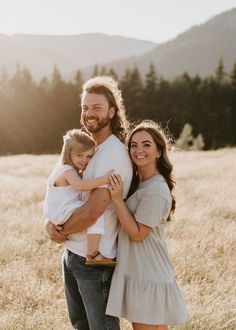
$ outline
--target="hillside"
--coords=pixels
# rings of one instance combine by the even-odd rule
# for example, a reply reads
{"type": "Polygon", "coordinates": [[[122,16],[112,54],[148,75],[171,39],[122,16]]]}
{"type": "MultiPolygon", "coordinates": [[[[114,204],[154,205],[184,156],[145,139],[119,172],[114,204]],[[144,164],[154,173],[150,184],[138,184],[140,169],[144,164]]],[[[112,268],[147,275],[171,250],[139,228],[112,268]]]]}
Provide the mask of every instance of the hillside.
{"type": "Polygon", "coordinates": [[[51,75],[54,65],[57,65],[62,74],[67,74],[89,66],[94,66],[95,63],[100,63],[112,61],[135,55],[138,56],[152,49],[156,44],[152,42],[117,36],[110,36],[98,33],[92,33],[88,34],[82,34],[70,36],[57,36],[35,35],[17,35],[9,36],[0,34],[0,69],[5,66],[10,73],[15,72],[17,63],[27,67],[35,79],[40,78],[46,75],[51,75]]]}
{"type": "Polygon", "coordinates": [[[151,62],[154,64],[159,74],[167,78],[172,78],[187,71],[191,75],[198,74],[202,76],[206,76],[212,74],[218,64],[220,58],[223,58],[225,66],[226,72],[230,71],[236,59],[236,8],[235,8],[212,18],[203,24],[195,26],[184,32],[172,40],[158,45],[152,42],[117,36],[110,36],[99,33],[82,34],[67,36],[25,35],[17,35],[9,36],[0,34],[0,69],[5,66],[10,73],[15,72],[17,63],[20,63],[28,68],[32,74],[34,78],[39,79],[45,75],[50,76],[53,70],[54,65],[57,65],[60,71],[66,79],[72,79],[78,69],[82,70],[85,79],[91,75],[95,64],[104,65],[109,69],[113,67],[120,77],[128,67],[137,66],[143,75],[146,73],[151,62]]]}
{"type": "MultiPolygon", "coordinates": [[[[157,46],[143,55],[130,57],[124,60],[117,61],[105,64],[108,68],[113,67],[118,74],[122,75],[127,67],[137,66],[142,74],[146,73],[151,62],[154,64],[159,74],[167,78],[172,78],[186,71],[192,75],[198,74],[202,76],[206,76],[212,74],[219,62],[219,58],[223,58],[226,71],[229,72],[236,60],[236,8],[214,17],[203,24],[193,27],[170,41],[157,46]]],[[[87,76],[91,72],[91,68],[83,73],[87,76]]]]}

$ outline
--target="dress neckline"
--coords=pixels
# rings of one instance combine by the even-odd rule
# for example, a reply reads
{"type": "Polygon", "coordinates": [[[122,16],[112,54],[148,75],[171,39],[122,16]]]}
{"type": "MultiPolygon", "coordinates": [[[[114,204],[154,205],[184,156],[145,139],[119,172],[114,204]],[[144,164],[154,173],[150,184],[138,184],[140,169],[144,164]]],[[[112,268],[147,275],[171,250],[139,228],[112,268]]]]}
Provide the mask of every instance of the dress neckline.
{"type": "Polygon", "coordinates": [[[139,184],[139,188],[142,188],[150,184],[150,182],[154,181],[165,182],[165,181],[164,177],[160,174],[157,174],[143,181],[140,181],[139,184]]]}

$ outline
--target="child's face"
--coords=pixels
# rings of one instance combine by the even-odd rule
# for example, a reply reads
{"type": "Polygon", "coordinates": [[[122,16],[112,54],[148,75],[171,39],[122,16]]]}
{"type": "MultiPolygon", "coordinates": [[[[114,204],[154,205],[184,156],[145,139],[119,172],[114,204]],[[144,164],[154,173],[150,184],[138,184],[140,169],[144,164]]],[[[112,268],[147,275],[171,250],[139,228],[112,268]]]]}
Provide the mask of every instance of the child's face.
{"type": "Polygon", "coordinates": [[[91,159],[94,153],[94,148],[93,148],[81,152],[77,150],[72,150],[71,154],[71,158],[72,162],[76,168],[80,171],[86,170],[85,169],[87,165],[91,159]]]}

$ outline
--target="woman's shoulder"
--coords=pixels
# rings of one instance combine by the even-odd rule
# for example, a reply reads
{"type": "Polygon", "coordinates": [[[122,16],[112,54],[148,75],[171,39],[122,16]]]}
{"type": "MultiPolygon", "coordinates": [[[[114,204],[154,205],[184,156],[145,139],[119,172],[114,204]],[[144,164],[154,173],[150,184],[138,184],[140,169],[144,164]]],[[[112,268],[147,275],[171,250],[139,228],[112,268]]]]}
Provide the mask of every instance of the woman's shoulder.
{"type": "Polygon", "coordinates": [[[138,190],[140,195],[157,195],[167,200],[170,200],[171,198],[171,194],[169,188],[165,179],[162,175],[156,175],[151,178],[145,181],[140,183],[138,190]]]}

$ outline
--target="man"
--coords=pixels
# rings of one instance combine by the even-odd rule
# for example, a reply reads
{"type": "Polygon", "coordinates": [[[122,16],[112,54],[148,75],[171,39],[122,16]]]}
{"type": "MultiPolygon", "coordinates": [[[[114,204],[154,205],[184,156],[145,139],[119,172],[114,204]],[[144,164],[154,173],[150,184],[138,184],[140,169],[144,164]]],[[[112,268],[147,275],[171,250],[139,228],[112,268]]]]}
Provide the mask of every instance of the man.
{"type": "MultiPolygon", "coordinates": [[[[73,213],[70,219],[63,225],[63,229],[59,232],[49,220],[46,224],[46,228],[52,240],[59,243],[65,241],[65,249],[63,260],[63,274],[65,291],[70,319],[74,328],[81,330],[119,330],[119,322],[117,318],[105,315],[105,311],[111,279],[114,268],[101,266],[97,267],[84,265],[87,252],[87,242],[85,230],[97,221],[98,216],[104,214],[105,221],[105,234],[101,237],[100,248],[101,254],[109,258],[116,258],[117,220],[114,207],[111,201],[107,187],[100,187],[87,194],[83,194],[84,205],[73,213]],[[66,240],[67,235],[79,232],[81,234],[73,235],[66,240]]],[[[82,110],[81,115],[81,121],[85,128],[93,137],[97,145],[97,150],[83,174],[84,179],[88,179],[100,176],[112,169],[121,176],[124,182],[124,199],[128,192],[132,176],[132,167],[126,147],[121,143],[126,133],[128,125],[121,95],[116,82],[110,77],[96,77],[91,79],[84,84],[81,99],[82,110]]]]}

